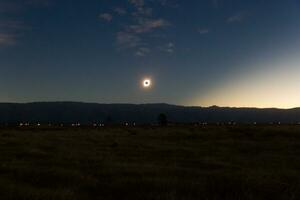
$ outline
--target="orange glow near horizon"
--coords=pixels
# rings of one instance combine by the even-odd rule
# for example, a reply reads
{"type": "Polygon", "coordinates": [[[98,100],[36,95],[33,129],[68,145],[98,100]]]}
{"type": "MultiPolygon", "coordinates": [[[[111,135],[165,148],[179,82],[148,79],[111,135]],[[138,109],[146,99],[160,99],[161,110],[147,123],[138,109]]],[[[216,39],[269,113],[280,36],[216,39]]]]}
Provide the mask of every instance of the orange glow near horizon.
{"type": "Polygon", "coordinates": [[[240,107],[272,108],[281,108],[286,109],[300,107],[300,67],[299,62],[290,62],[267,66],[267,68],[255,71],[254,73],[245,74],[230,80],[224,81],[220,87],[212,89],[206,95],[202,95],[187,103],[188,105],[205,106],[217,105],[217,106],[240,107]]]}

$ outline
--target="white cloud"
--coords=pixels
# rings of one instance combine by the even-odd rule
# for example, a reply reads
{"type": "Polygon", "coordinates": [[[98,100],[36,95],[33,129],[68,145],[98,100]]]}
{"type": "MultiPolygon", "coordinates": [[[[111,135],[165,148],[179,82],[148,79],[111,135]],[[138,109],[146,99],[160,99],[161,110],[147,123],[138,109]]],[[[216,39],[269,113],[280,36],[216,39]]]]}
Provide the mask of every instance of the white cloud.
{"type": "Polygon", "coordinates": [[[208,29],[198,29],[198,33],[203,34],[207,34],[211,31],[208,29]]]}
{"type": "Polygon", "coordinates": [[[117,33],[117,41],[118,45],[122,48],[133,48],[139,46],[141,39],[139,37],[132,33],[126,32],[125,32],[122,31],[117,33]]]}
{"type": "Polygon", "coordinates": [[[168,7],[175,8],[179,7],[179,5],[177,1],[178,0],[153,0],[151,1],[156,1],[160,3],[160,5],[165,6],[163,7],[168,7]]]}
{"type": "Polygon", "coordinates": [[[99,17],[100,18],[108,22],[112,21],[113,18],[111,14],[107,13],[102,13],[104,14],[100,14],[99,17]]]}
{"type": "Polygon", "coordinates": [[[175,44],[172,42],[170,42],[166,44],[160,47],[159,46],[159,50],[161,50],[163,52],[170,53],[171,54],[175,52],[175,44]]]}
{"type": "Polygon", "coordinates": [[[133,19],[132,18],[132,23],[125,26],[124,27],[117,35],[117,44],[118,44],[123,48],[137,48],[135,54],[139,56],[145,56],[146,53],[147,45],[144,41],[146,36],[149,36],[149,33],[151,33],[155,31],[155,30],[162,29],[170,25],[170,24],[167,20],[163,19],[154,19],[151,17],[152,13],[152,9],[144,7],[144,1],[131,0],[130,3],[131,3],[136,6],[136,11],[132,13],[133,19]],[[140,47],[143,46],[142,48],[140,47]]]}
{"type": "Polygon", "coordinates": [[[233,23],[242,22],[246,16],[245,15],[244,13],[238,13],[234,15],[229,17],[227,20],[228,23],[233,23]]]}
{"type": "Polygon", "coordinates": [[[129,26],[129,29],[136,33],[145,33],[153,31],[153,30],[163,28],[169,26],[169,22],[163,19],[147,19],[145,20],[140,20],[139,24],[135,25],[133,25],[129,26]]]}
{"type": "Polygon", "coordinates": [[[132,4],[136,7],[139,8],[144,6],[144,0],[128,0],[128,2],[132,4]]]}
{"type": "Polygon", "coordinates": [[[119,15],[126,15],[127,13],[127,11],[123,8],[118,7],[113,10],[119,15]]]}
{"type": "Polygon", "coordinates": [[[150,53],[150,49],[145,47],[142,47],[138,49],[135,54],[137,56],[143,57],[147,55],[146,54],[150,53]]]}
{"type": "MultiPolygon", "coordinates": [[[[153,18],[153,8],[149,6],[153,0],[126,0],[131,6],[131,8],[127,10],[121,7],[115,7],[113,10],[115,14],[122,15],[126,15],[127,13],[128,20],[116,34],[116,43],[119,49],[131,49],[136,56],[145,56],[149,53],[151,48],[154,48],[158,46],[156,43],[154,47],[149,45],[147,39],[158,33],[157,30],[162,30],[166,28],[171,25],[169,21],[163,18],[157,17],[153,18]]],[[[104,20],[108,22],[112,21],[113,17],[110,13],[102,13],[99,17],[104,20]]],[[[155,0],[158,6],[162,6],[167,4],[167,0],[155,0]]],[[[165,52],[170,52],[170,53],[174,51],[174,46],[170,47],[166,45],[164,46],[165,52]]]]}
{"type": "Polygon", "coordinates": [[[174,43],[170,42],[170,44],[169,42],[167,46],[169,47],[167,48],[174,48],[175,47],[174,43]]]}

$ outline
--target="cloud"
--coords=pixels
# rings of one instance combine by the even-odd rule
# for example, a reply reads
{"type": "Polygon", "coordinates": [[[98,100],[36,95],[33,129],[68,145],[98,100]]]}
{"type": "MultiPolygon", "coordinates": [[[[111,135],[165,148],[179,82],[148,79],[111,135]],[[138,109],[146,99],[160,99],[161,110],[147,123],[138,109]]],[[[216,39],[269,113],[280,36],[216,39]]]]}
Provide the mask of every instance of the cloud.
{"type": "Polygon", "coordinates": [[[175,46],[175,44],[171,42],[167,44],[166,52],[171,53],[172,53],[176,50],[174,50],[175,46]]]}
{"type": "Polygon", "coordinates": [[[26,31],[30,30],[31,28],[29,25],[24,23],[24,20],[23,16],[30,8],[35,7],[43,7],[48,6],[54,2],[54,0],[0,0],[0,14],[2,14],[0,20],[0,47],[14,45],[18,42],[18,40],[24,33],[26,31]],[[10,20],[13,19],[15,20],[10,20]]]}
{"type": "Polygon", "coordinates": [[[144,0],[128,0],[129,3],[132,4],[137,8],[143,7],[144,5],[144,0]]]}
{"type": "Polygon", "coordinates": [[[113,18],[113,16],[111,14],[107,13],[102,13],[104,14],[100,14],[99,17],[99,18],[108,22],[111,22],[113,18]]]}
{"type": "MultiPolygon", "coordinates": [[[[153,8],[149,6],[155,4],[155,9],[160,6],[166,5],[169,0],[126,0],[131,7],[131,8],[127,10],[122,7],[115,7],[113,10],[114,13],[121,16],[126,14],[126,21],[122,25],[117,33],[115,38],[118,49],[131,49],[136,56],[145,56],[149,53],[151,48],[158,48],[152,45],[146,41],[154,35],[158,33],[157,31],[166,29],[172,24],[167,20],[158,16],[153,17],[153,8]]],[[[113,15],[107,12],[99,15],[99,18],[108,22],[111,22],[113,19],[113,15]]],[[[173,51],[173,47],[171,48],[166,48],[165,46],[166,51],[171,52],[173,51]]],[[[114,19],[115,23],[118,22],[114,19]]]]}
{"type": "Polygon", "coordinates": [[[170,42],[170,44],[169,42],[167,46],[169,47],[167,48],[174,48],[175,47],[174,43],[170,42]]]}
{"type": "Polygon", "coordinates": [[[145,34],[149,34],[158,29],[162,29],[168,26],[169,26],[169,24],[166,20],[160,19],[156,19],[142,18],[144,19],[138,20],[137,24],[129,25],[125,26],[124,30],[121,31],[117,33],[117,44],[122,48],[138,48],[136,51],[135,55],[141,56],[145,56],[147,52],[146,53],[146,49],[148,49],[147,44],[144,40],[145,34]]]}
{"type": "Polygon", "coordinates": [[[171,54],[175,52],[175,44],[172,42],[170,42],[160,47],[159,48],[160,51],[165,52],[171,54]]]}
{"type": "Polygon", "coordinates": [[[153,10],[154,9],[150,8],[141,7],[139,8],[134,12],[131,14],[133,16],[137,18],[137,19],[140,18],[144,17],[148,17],[152,16],[153,10]]]}
{"type": "Polygon", "coordinates": [[[170,7],[175,8],[179,7],[179,3],[178,5],[177,0],[153,0],[151,1],[156,1],[160,3],[160,5],[164,6],[165,7],[170,7]]]}
{"type": "Polygon", "coordinates": [[[127,11],[125,9],[118,7],[113,10],[119,15],[126,15],[127,13],[127,11]]]}
{"type": "Polygon", "coordinates": [[[3,46],[7,46],[14,45],[16,42],[16,36],[12,34],[0,33],[0,47],[3,46]]]}
{"type": "Polygon", "coordinates": [[[139,24],[129,26],[129,29],[137,34],[150,32],[156,29],[160,29],[169,26],[169,22],[163,19],[143,19],[145,20],[140,20],[139,24]]]}
{"type": "Polygon", "coordinates": [[[203,34],[207,34],[211,31],[208,29],[198,29],[198,33],[203,34]]]}
{"type": "Polygon", "coordinates": [[[236,23],[241,22],[245,19],[246,15],[243,13],[238,13],[234,15],[229,17],[227,20],[227,23],[236,23]]]}
{"type": "Polygon", "coordinates": [[[133,48],[139,46],[140,42],[141,42],[141,38],[137,36],[134,34],[127,32],[120,31],[122,32],[118,32],[116,38],[117,36],[117,44],[122,48],[133,48]]]}
{"type": "Polygon", "coordinates": [[[142,57],[147,56],[145,55],[150,53],[150,49],[145,47],[142,47],[138,49],[135,54],[137,56],[142,57]]]}
{"type": "Polygon", "coordinates": [[[12,45],[16,44],[18,38],[20,34],[20,33],[29,28],[30,27],[26,27],[23,23],[19,21],[5,20],[0,20],[0,46],[5,46],[12,45]]]}

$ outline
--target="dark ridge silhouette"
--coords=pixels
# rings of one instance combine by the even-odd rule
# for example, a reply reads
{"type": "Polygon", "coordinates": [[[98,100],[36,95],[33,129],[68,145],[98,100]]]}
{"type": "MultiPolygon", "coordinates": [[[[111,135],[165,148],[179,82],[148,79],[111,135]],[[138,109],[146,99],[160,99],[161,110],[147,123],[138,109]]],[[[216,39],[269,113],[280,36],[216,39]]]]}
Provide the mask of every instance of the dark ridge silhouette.
{"type": "Polygon", "coordinates": [[[39,102],[35,103],[25,103],[21,104],[17,103],[0,103],[0,123],[14,123],[25,122],[33,123],[38,122],[43,123],[77,123],[88,124],[96,122],[103,122],[118,123],[122,122],[149,123],[157,123],[157,117],[160,113],[164,113],[170,122],[180,122],[184,123],[197,122],[206,122],[210,123],[225,122],[250,123],[269,123],[273,122],[290,123],[300,123],[300,108],[288,109],[284,109],[268,108],[264,109],[252,108],[241,108],[219,107],[215,106],[209,107],[189,107],[165,104],[103,104],[91,103],[69,102],[39,102]]]}

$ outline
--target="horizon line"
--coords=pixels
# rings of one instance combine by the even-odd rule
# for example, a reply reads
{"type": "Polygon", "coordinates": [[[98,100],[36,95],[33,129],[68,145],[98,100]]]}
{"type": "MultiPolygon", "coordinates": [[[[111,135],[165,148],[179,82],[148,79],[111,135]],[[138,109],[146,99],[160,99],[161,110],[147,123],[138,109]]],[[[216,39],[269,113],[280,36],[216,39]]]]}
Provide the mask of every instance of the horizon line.
{"type": "Polygon", "coordinates": [[[112,103],[100,102],[96,102],[76,101],[30,101],[28,102],[0,102],[0,104],[26,104],[45,103],[75,103],[90,104],[109,105],[153,105],[157,104],[156,105],[162,104],[160,105],[166,105],[182,107],[193,108],[211,108],[215,107],[222,108],[243,109],[276,109],[285,110],[300,109],[300,106],[298,107],[283,108],[277,107],[265,107],[245,106],[240,106],[242,107],[234,106],[225,106],[213,105],[209,106],[193,105],[184,105],[168,103],[157,102],[155,103],[127,103],[129,102],[123,103],[112,103]]]}

